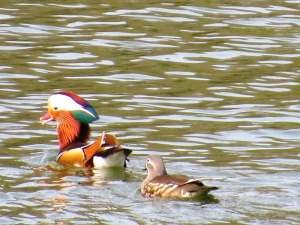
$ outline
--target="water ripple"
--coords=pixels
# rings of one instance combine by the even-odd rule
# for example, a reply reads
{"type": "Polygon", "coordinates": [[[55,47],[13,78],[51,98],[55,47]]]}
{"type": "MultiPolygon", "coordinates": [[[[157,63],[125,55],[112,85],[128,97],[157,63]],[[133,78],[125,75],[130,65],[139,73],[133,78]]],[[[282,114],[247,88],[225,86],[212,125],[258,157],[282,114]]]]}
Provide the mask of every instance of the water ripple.
{"type": "Polygon", "coordinates": [[[44,59],[61,60],[75,60],[85,58],[96,58],[98,57],[89,53],[76,53],[72,52],[74,53],[45,53],[43,54],[47,56],[40,56],[38,57],[44,59]]]}
{"type": "Polygon", "coordinates": [[[163,61],[177,62],[186,63],[196,63],[196,64],[200,63],[204,63],[206,61],[195,60],[185,59],[188,58],[199,57],[202,55],[200,54],[194,53],[190,53],[178,52],[180,53],[175,53],[171,55],[170,54],[166,55],[150,56],[144,56],[140,58],[147,59],[163,61]]]}
{"type": "Polygon", "coordinates": [[[246,12],[243,10],[233,10],[232,8],[230,9],[224,9],[208,8],[204,7],[188,6],[181,6],[181,8],[182,8],[193,11],[200,12],[208,14],[220,14],[235,15],[239,15],[243,14],[244,15],[250,14],[254,14],[256,13],[249,11],[251,12],[246,12]]]}
{"type": "Polygon", "coordinates": [[[19,74],[4,73],[0,73],[0,78],[3,79],[16,79],[14,78],[21,79],[27,79],[38,78],[40,77],[35,75],[19,74]]]}
{"type": "Polygon", "coordinates": [[[14,17],[10,15],[0,14],[0,20],[4,20],[9,19],[15,18],[14,17]]]}
{"type": "Polygon", "coordinates": [[[188,2],[126,1],[103,3],[96,2],[30,3],[3,0],[0,17],[1,49],[0,82],[0,142],[2,150],[0,160],[0,224],[48,224],[59,223],[86,224],[90,223],[161,224],[197,224],[192,218],[201,218],[202,224],[255,224],[299,224],[299,163],[300,103],[298,90],[300,70],[298,65],[300,36],[299,0],[276,1],[266,0],[254,4],[244,1],[237,2],[197,1],[188,2]],[[100,114],[100,120],[91,124],[91,141],[95,140],[103,130],[114,133],[122,143],[133,149],[128,167],[121,171],[84,168],[67,168],[56,163],[55,159],[59,150],[55,121],[43,127],[38,118],[46,112],[48,98],[52,93],[65,90],[72,91],[88,100],[100,114]],[[143,171],[147,154],[159,154],[164,157],[168,171],[203,178],[205,184],[221,187],[204,201],[175,201],[145,198],[140,195],[140,184],[147,174],[143,171]]]}
{"type": "Polygon", "coordinates": [[[148,10],[151,12],[151,11],[155,12],[159,12],[175,14],[182,15],[194,16],[201,17],[204,15],[202,14],[193,12],[188,10],[175,9],[163,8],[149,7],[145,9],[148,10]]]}
{"type": "Polygon", "coordinates": [[[102,36],[115,37],[135,37],[144,36],[147,34],[143,33],[137,33],[121,32],[99,32],[94,35],[98,36],[102,36]]]}
{"type": "Polygon", "coordinates": [[[119,41],[103,39],[92,39],[94,40],[86,41],[71,41],[74,43],[78,43],[86,45],[98,46],[107,47],[119,47],[133,49],[135,50],[137,48],[172,48],[176,46],[164,44],[156,44],[143,42],[133,41],[119,41]]]}
{"type": "Polygon", "coordinates": [[[293,24],[299,26],[300,24],[300,19],[294,19],[288,18],[290,19],[284,18],[250,18],[246,19],[237,19],[224,21],[231,24],[234,24],[246,26],[252,26],[250,27],[257,26],[270,27],[279,28],[277,27],[284,28],[291,27],[293,24]]]}
{"type": "Polygon", "coordinates": [[[105,76],[86,76],[80,77],[82,76],[74,77],[66,77],[64,78],[71,79],[91,79],[95,80],[99,79],[113,81],[134,81],[153,80],[160,80],[165,78],[158,77],[142,74],[135,74],[131,73],[133,74],[117,74],[105,76]]]}
{"type": "Polygon", "coordinates": [[[35,28],[31,28],[18,26],[14,27],[9,26],[9,27],[4,26],[0,26],[0,32],[6,32],[22,34],[40,34],[38,35],[45,34],[50,34],[50,33],[41,29],[35,28]]]}
{"type": "Polygon", "coordinates": [[[83,26],[98,25],[124,25],[127,23],[124,21],[108,22],[105,21],[101,22],[87,22],[77,21],[73,23],[70,23],[66,26],[69,27],[79,27],[83,26]]]}
{"type": "Polygon", "coordinates": [[[61,4],[47,3],[49,4],[47,5],[54,6],[65,8],[85,8],[89,6],[82,4],[71,4],[65,5],[61,4]]]}

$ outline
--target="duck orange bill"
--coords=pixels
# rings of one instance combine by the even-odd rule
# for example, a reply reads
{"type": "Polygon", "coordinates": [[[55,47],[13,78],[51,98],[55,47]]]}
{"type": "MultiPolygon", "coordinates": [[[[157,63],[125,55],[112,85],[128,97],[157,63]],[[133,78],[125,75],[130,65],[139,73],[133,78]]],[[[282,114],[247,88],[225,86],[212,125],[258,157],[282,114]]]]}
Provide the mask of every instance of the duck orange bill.
{"type": "Polygon", "coordinates": [[[48,111],[44,116],[40,117],[40,121],[43,121],[42,123],[42,125],[44,125],[52,121],[53,121],[53,119],[49,113],[48,111]],[[44,121],[42,120],[46,120],[44,121]]]}

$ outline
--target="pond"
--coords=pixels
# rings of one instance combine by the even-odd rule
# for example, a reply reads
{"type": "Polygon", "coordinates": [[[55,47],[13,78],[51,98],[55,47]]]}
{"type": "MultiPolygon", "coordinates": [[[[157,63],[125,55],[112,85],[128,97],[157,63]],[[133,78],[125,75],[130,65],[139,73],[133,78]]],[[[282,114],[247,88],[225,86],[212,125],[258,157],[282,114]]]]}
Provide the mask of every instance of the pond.
{"type": "Polygon", "coordinates": [[[106,3],[88,0],[76,1],[12,1],[2,2],[0,9],[0,140],[1,147],[0,164],[0,224],[274,224],[299,224],[300,128],[300,69],[300,29],[299,0],[261,1],[140,1],[114,1],[106,3]],[[123,145],[133,150],[127,169],[104,169],[70,168],[59,165],[55,161],[59,149],[55,122],[42,126],[39,118],[47,111],[47,98],[56,91],[71,91],[90,101],[101,118],[91,124],[92,134],[91,141],[96,140],[103,131],[114,134],[123,145]],[[178,173],[201,178],[206,185],[220,187],[202,201],[190,201],[153,198],[144,198],[140,193],[140,185],[147,174],[144,170],[148,154],[158,154],[163,156],[169,174],[178,173]]]}

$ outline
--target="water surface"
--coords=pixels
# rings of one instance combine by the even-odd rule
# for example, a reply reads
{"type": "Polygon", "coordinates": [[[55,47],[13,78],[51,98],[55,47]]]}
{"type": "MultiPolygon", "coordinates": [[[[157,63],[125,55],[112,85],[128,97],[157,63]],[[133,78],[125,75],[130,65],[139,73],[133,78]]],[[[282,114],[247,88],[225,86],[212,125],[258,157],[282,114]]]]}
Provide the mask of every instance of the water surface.
{"type": "Polygon", "coordinates": [[[298,179],[300,172],[298,147],[300,130],[299,51],[300,35],[299,1],[265,1],[248,2],[224,1],[128,1],[105,3],[96,3],[92,1],[52,1],[45,3],[14,1],[4,2],[0,8],[0,141],[1,147],[0,166],[0,224],[237,224],[299,224],[299,200],[300,192],[298,179]],[[122,143],[133,150],[127,170],[66,168],[55,163],[58,147],[55,122],[43,127],[39,119],[46,111],[47,98],[53,93],[62,90],[72,91],[87,99],[99,113],[101,119],[92,124],[92,141],[104,131],[114,133],[122,143]],[[143,198],[139,192],[139,187],[146,174],[143,170],[147,154],[162,154],[169,173],[179,173],[202,178],[205,184],[221,187],[204,201],[184,201],[143,198]]]}

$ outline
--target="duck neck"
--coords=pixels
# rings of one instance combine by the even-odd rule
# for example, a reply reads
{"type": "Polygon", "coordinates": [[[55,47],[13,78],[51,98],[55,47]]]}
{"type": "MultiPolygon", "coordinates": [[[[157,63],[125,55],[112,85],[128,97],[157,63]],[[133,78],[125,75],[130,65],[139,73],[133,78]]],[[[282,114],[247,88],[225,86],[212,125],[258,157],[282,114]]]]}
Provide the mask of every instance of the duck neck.
{"type": "Polygon", "coordinates": [[[85,145],[89,139],[90,135],[90,128],[89,124],[87,124],[81,123],[75,119],[73,115],[69,112],[64,113],[59,119],[57,119],[58,124],[57,127],[58,136],[60,149],[60,153],[64,151],[70,150],[70,149],[85,145]]]}
{"type": "Polygon", "coordinates": [[[153,166],[151,169],[149,166],[148,170],[148,174],[146,178],[143,182],[144,184],[150,181],[156,177],[166,175],[168,175],[166,170],[163,164],[163,167],[160,168],[158,172],[155,167],[154,169],[153,166]]]}

